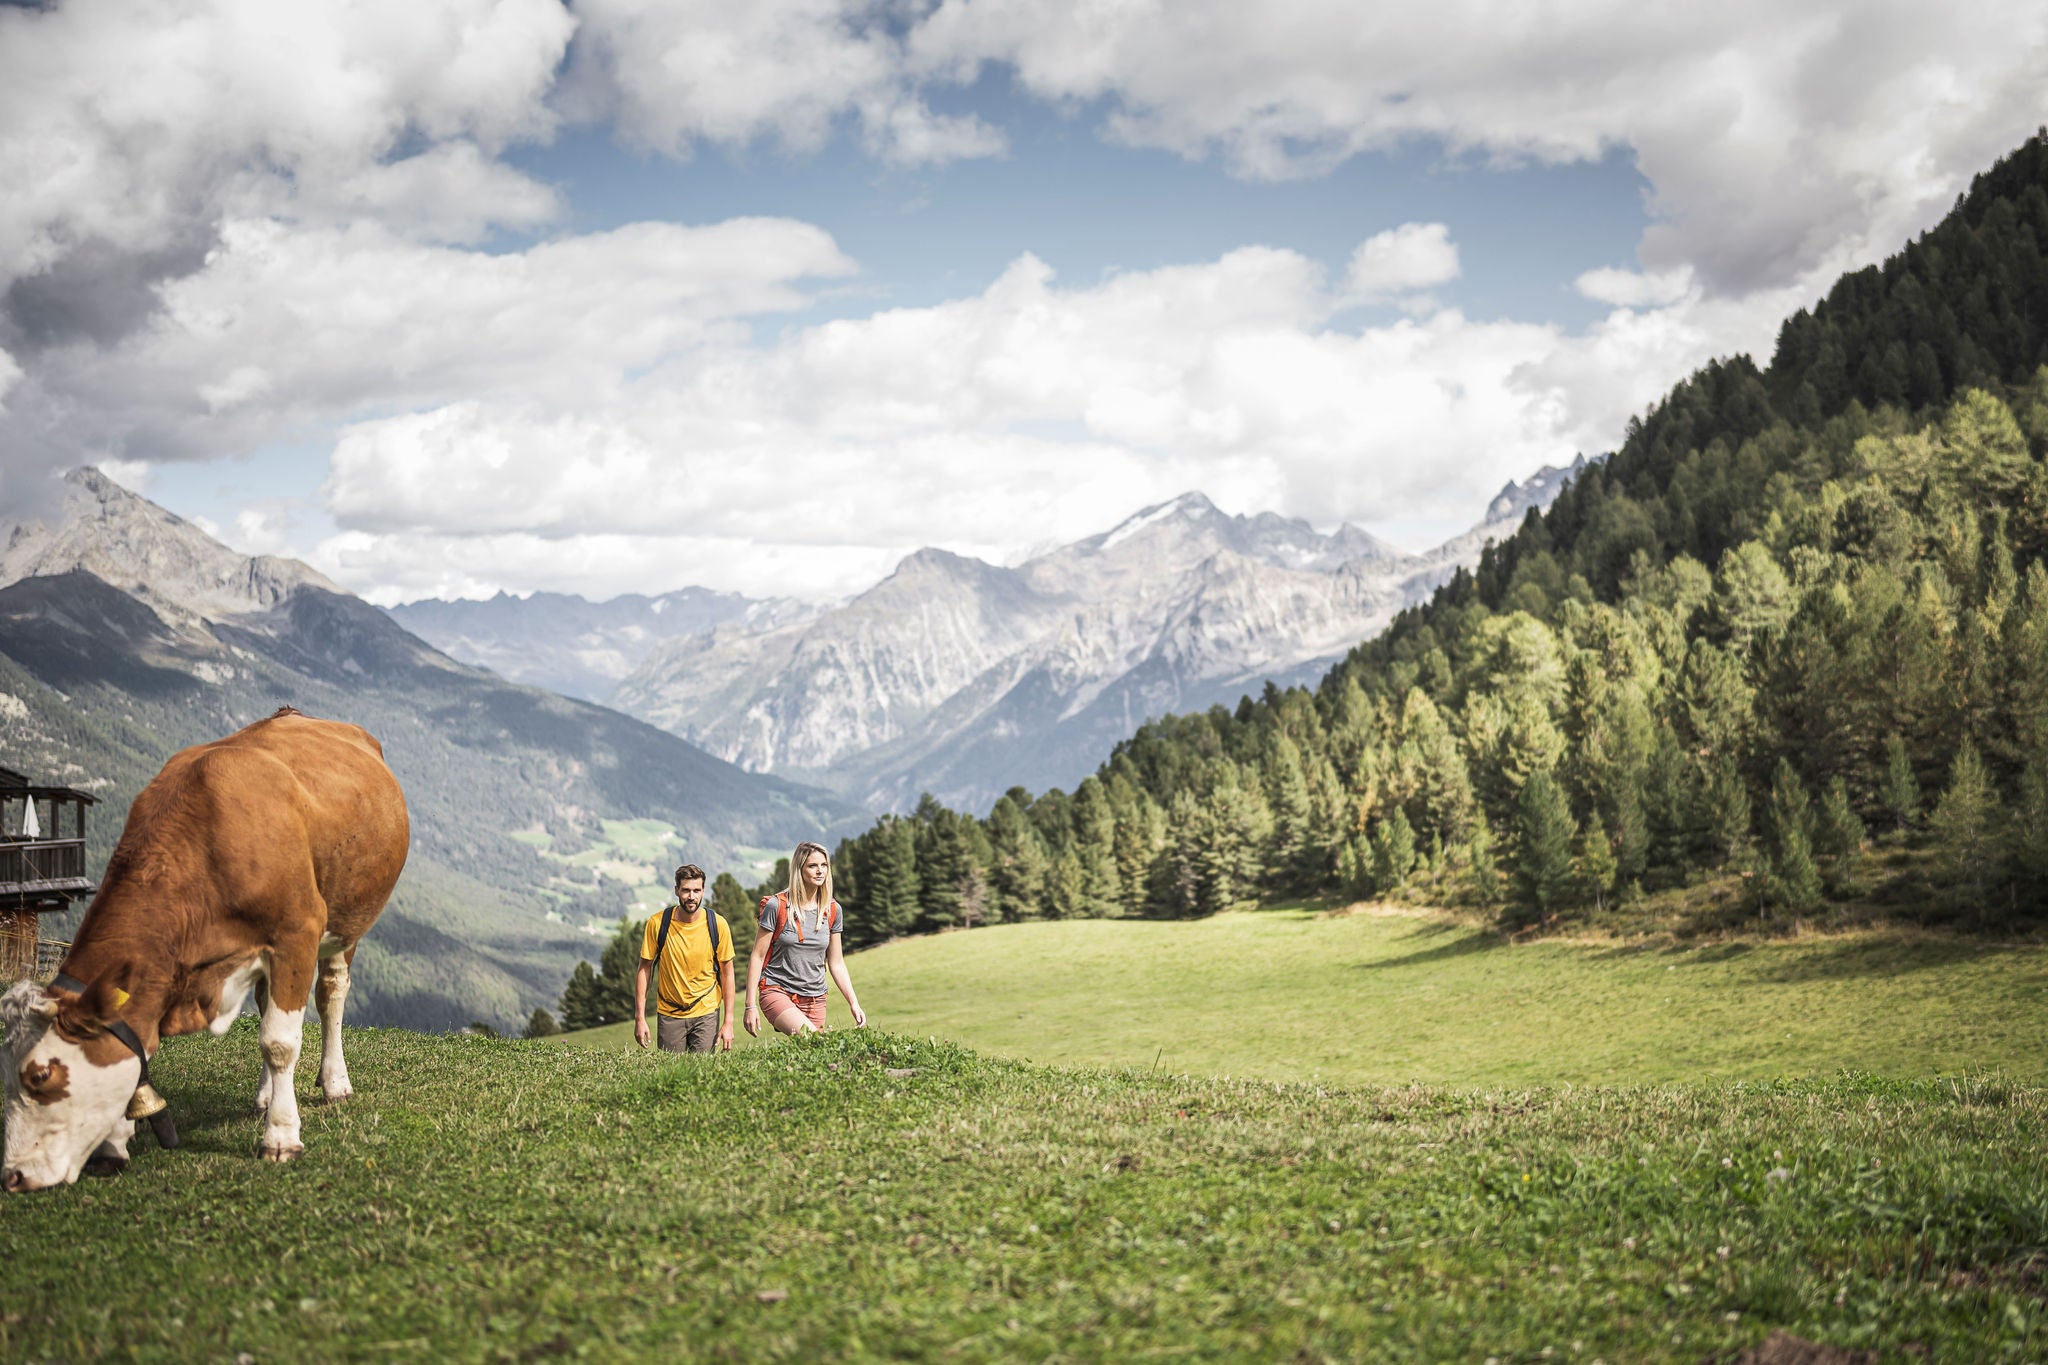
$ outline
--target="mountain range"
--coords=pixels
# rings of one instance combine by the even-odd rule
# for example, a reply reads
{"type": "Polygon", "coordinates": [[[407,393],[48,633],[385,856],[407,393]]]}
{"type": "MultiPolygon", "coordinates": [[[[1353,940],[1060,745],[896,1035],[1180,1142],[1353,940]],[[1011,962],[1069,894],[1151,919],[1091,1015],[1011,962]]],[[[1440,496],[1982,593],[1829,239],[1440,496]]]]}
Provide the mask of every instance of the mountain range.
{"type": "Polygon", "coordinates": [[[393,613],[459,659],[510,668],[525,682],[560,675],[564,650],[620,676],[602,699],[748,769],[826,786],[872,810],[905,809],[925,790],[957,808],[984,809],[1008,786],[1072,786],[1147,718],[1236,700],[1247,691],[1315,679],[1333,660],[1477,559],[1486,541],[1512,532],[1529,509],[1546,507],[1580,463],[1504,486],[1474,528],[1422,555],[1406,554],[1348,523],[1325,535],[1301,519],[1225,514],[1197,491],[1139,512],[1104,532],[1005,567],[931,548],[909,555],[884,582],[828,609],[691,592],[594,604],[546,594],[476,603],[417,602],[393,613]]]}
{"type": "Polygon", "coordinates": [[[103,867],[130,799],[175,749],[224,734],[290,703],[309,714],[357,721],[380,739],[413,811],[414,849],[397,894],[358,958],[351,1018],[429,1028],[521,1024],[535,1005],[552,1005],[576,959],[596,946],[580,926],[627,912],[635,884],[663,880],[653,864],[683,858],[740,871],[752,856],[842,828],[857,812],[826,793],[744,771],[666,732],[606,708],[515,683],[446,655],[298,561],[238,555],[190,524],[88,468],[69,474],[61,511],[46,521],[15,525],[0,548],[0,749],[10,767],[100,794],[89,830],[89,862],[103,867]]]}

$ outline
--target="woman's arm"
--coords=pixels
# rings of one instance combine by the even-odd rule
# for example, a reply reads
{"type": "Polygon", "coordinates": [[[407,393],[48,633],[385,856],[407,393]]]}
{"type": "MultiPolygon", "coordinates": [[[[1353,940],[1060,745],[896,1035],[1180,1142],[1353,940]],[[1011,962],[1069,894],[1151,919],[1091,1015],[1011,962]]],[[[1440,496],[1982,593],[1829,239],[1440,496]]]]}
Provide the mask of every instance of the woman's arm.
{"type": "Polygon", "coordinates": [[[827,969],[846,1001],[857,1028],[865,1027],[866,1017],[855,995],[844,960],[842,948],[842,935],[835,931],[828,942],[827,969]]]}
{"type": "Polygon", "coordinates": [[[759,992],[761,976],[773,934],[772,930],[758,930],[756,940],[751,952],[747,973],[744,1024],[749,1036],[758,1036],[760,1029],[759,992]]]}

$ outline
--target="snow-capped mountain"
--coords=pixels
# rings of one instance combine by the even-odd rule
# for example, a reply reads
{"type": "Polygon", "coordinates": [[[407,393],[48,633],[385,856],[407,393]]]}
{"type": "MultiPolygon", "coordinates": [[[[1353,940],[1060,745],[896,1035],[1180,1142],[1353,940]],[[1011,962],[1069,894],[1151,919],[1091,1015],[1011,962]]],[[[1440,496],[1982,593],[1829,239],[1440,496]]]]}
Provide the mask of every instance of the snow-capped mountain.
{"type": "Polygon", "coordinates": [[[813,618],[762,631],[731,623],[659,644],[612,695],[612,703],[748,768],[822,782],[878,810],[906,806],[927,788],[950,804],[980,811],[1011,784],[1071,786],[1147,718],[1227,702],[1267,681],[1305,682],[1478,557],[1486,541],[1511,532],[1530,507],[1548,506],[1572,471],[1548,469],[1500,491],[1479,526],[1425,555],[1406,555],[1348,524],[1327,536],[1300,519],[1225,514],[1197,492],[1139,512],[1107,531],[1005,568],[935,550],[919,551],[873,589],[813,618]]]}

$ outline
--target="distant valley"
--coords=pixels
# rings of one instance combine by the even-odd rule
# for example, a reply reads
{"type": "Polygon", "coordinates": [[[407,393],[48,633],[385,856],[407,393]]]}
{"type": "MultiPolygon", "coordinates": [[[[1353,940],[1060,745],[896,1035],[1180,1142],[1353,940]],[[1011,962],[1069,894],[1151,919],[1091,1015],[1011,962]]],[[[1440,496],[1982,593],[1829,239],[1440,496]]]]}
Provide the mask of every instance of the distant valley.
{"type": "Polygon", "coordinates": [[[1145,720],[1319,677],[1333,660],[1477,559],[1486,541],[1511,533],[1530,509],[1546,507],[1574,470],[1547,469],[1502,490],[1473,529],[1422,555],[1405,554],[1349,524],[1325,535],[1299,519],[1224,514],[1198,492],[1140,511],[1105,532],[1004,567],[930,548],[910,556],[883,582],[831,608],[719,595],[699,589],[596,603],[550,594],[475,602],[419,602],[392,609],[395,617],[453,656],[541,686],[568,684],[748,769],[825,786],[871,810],[907,809],[927,789],[952,806],[981,811],[1009,786],[1072,786],[1145,720]]]}

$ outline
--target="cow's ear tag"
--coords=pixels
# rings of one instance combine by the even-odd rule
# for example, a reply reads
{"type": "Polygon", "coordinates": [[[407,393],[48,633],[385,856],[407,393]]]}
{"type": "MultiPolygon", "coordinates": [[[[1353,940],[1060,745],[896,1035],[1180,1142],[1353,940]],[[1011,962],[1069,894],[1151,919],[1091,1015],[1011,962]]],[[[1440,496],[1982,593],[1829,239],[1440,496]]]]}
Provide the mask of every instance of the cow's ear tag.
{"type": "Polygon", "coordinates": [[[116,986],[112,991],[112,999],[114,1007],[118,1009],[125,1006],[131,998],[130,993],[116,986]]]}

